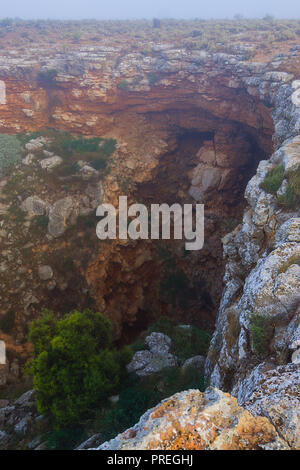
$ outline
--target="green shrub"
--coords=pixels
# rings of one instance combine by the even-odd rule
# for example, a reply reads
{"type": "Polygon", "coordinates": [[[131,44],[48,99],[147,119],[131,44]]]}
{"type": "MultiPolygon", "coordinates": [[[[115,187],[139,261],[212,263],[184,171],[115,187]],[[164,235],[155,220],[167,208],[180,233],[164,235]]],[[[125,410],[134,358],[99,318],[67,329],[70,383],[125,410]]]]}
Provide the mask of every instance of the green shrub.
{"type": "Polygon", "coordinates": [[[184,272],[178,269],[173,272],[169,272],[161,282],[160,287],[160,295],[161,299],[172,305],[179,305],[183,307],[185,306],[183,305],[185,298],[184,292],[189,286],[189,282],[187,277],[184,272]]]}
{"type": "Polygon", "coordinates": [[[180,361],[184,362],[185,360],[197,355],[201,355],[206,356],[210,344],[211,336],[193,325],[188,328],[183,328],[173,322],[165,317],[161,317],[144,332],[140,336],[132,346],[133,351],[145,349],[144,339],[153,332],[159,332],[163,333],[171,338],[173,351],[180,361]]]}
{"type": "Polygon", "coordinates": [[[18,163],[22,158],[21,143],[17,136],[2,134],[0,134],[0,178],[7,174],[7,172],[10,168],[18,163]]]}
{"type": "Polygon", "coordinates": [[[128,350],[116,351],[112,344],[112,328],[109,320],[99,313],[88,310],[82,312],[74,311],[62,319],[56,320],[52,311],[44,311],[42,317],[31,325],[29,337],[34,349],[34,358],[27,368],[28,372],[33,375],[34,387],[37,393],[37,407],[40,413],[50,415],[56,428],[61,428],[77,422],[89,408],[97,401],[104,398],[115,390],[124,374],[125,366],[129,361],[131,357],[128,350]]]}
{"type": "Polygon", "coordinates": [[[49,221],[49,217],[44,215],[40,215],[42,216],[36,216],[34,220],[35,220],[36,225],[39,227],[44,228],[48,227],[49,221]]]}
{"type": "Polygon", "coordinates": [[[176,326],[173,331],[171,338],[173,342],[173,346],[175,354],[181,361],[185,361],[185,360],[197,355],[202,355],[206,357],[210,342],[210,335],[203,331],[193,326],[187,329],[184,329],[178,326],[176,326]]]}
{"type": "Polygon", "coordinates": [[[266,14],[263,19],[265,21],[269,23],[273,23],[275,20],[274,16],[270,14],[266,14]]]}
{"type": "Polygon", "coordinates": [[[55,450],[72,450],[81,443],[85,441],[87,437],[85,430],[79,426],[68,428],[59,430],[58,430],[49,435],[47,439],[47,448],[55,450]]]}
{"type": "Polygon", "coordinates": [[[21,144],[25,145],[25,144],[29,142],[30,140],[35,139],[41,136],[43,134],[39,131],[35,131],[37,132],[27,133],[19,134],[18,137],[19,141],[20,139],[21,144]]]}
{"type": "Polygon", "coordinates": [[[55,88],[57,85],[56,78],[58,74],[57,70],[53,69],[48,69],[44,70],[40,70],[38,73],[37,80],[40,86],[47,88],[55,88]]]}
{"type": "Polygon", "coordinates": [[[8,211],[8,217],[11,221],[12,220],[17,223],[21,223],[24,222],[25,218],[25,213],[20,207],[16,205],[11,205],[8,211]]]}
{"type": "Polygon", "coordinates": [[[164,393],[166,397],[170,396],[182,391],[192,389],[199,389],[200,391],[204,391],[206,386],[204,377],[196,367],[192,365],[186,367],[184,371],[180,368],[176,368],[166,369],[163,373],[164,389],[164,393]]]}
{"type": "Polygon", "coordinates": [[[295,195],[299,198],[300,198],[300,167],[299,169],[288,173],[288,178],[289,184],[291,187],[295,195]]]}
{"type": "Polygon", "coordinates": [[[149,73],[148,76],[148,81],[150,85],[151,86],[155,86],[158,81],[159,81],[159,77],[154,73],[149,73]]]}
{"type": "Polygon", "coordinates": [[[95,152],[99,150],[99,145],[102,140],[101,138],[93,138],[89,139],[81,137],[77,138],[74,138],[70,135],[66,135],[66,136],[62,142],[62,148],[66,151],[71,151],[76,153],[81,154],[89,152],[95,152]]]}
{"type": "Polygon", "coordinates": [[[263,357],[267,356],[269,350],[269,346],[273,332],[273,327],[270,319],[260,315],[254,314],[250,314],[249,318],[250,322],[249,327],[251,346],[258,355],[263,357]]]}
{"type": "MultiPolygon", "coordinates": [[[[87,158],[93,158],[94,160],[101,159],[104,161],[106,167],[106,160],[115,152],[117,141],[114,139],[105,139],[98,137],[92,138],[74,137],[70,134],[66,132],[61,132],[53,131],[49,134],[53,141],[50,148],[58,154],[66,157],[79,156],[83,155],[87,158]]],[[[73,162],[70,166],[69,173],[71,172],[75,173],[79,170],[77,162],[73,162]]]]}
{"type": "Polygon", "coordinates": [[[284,179],[284,175],[285,171],[284,169],[284,165],[279,165],[269,171],[264,180],[260,185],[262,189],[269,193],[276,193],[280,187],[284,179]]]}
{"type": "Polygon", "coordinates": [[[129,428],[138,422],[143,413],[160,402],[161,396],[158,390],[152,387],[149,389],[145,389],[138,380],[136,385],[134,384],[123,390],[120,394],[118,405],[110,409],[106,409],[103,414],[98,425],[101,433],[106,440],[110,439],[129,428]]]}
{"type": "Polygon", "coordinates": [[[120,90],[125,91],[129,91],[130,87],[129,82],[127,80],[123,80],[117,84],[117,88],[120,90]]]}
{"type": "Polygon", "coordinates": [[[205,382],[204,378],[194,366],[189,366],[184,372],[179,368],[165,369],[159,373],[143,378],[130,378],[125,385],[119,396],[119,401],[115,406],[105,410],[100,418],[97,427],[105,440],[113,438],[118,434],[131,427],[138,422],[140,418],[146,411],[155,406],[162,400],[176,393],[189,389],[196,389],[205,390],[205,382]]]}
{"type": "Polygon", "coordinates": [[[277,197],[277,204],[280,206],[291,209],[297,206],[299,202],[298,198],[294,192],[290,184],[288,184],[285,193],[277,197]]]}
{"type": "Polygon", "coordinates": [[[100,157],[95,159],[94,159],[89,162],[92,167],[97,170],[104,170],[107,166],[108,162],[107,159],[103,158],[104,157],[100,157]]]}
{"type": "Polygon", "coordinates": [[[285,193],[277,198],[277,203],[281,206],[288,208],[294,208],[300,206],[300,169],[294,171],[290,171],[287,175],[288,185],[285,193]]]}

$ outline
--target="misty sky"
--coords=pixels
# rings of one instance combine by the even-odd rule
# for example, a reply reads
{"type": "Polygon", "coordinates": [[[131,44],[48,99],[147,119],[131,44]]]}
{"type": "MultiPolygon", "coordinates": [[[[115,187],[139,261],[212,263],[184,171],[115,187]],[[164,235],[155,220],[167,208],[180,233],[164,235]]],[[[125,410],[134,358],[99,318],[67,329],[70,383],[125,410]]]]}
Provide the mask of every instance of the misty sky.
{"type": "Polygon", "coordinates": [[[248,17],[261,17],[268,13],[281,18],[300,18],[300,0],[189,0],[10,0],[6,2],[1,0],[0,17],[18,17],[26,19],[35,18],[74,19],[92,18],[97,19],[120,19],[161,17],[184,18],[229,18],[238,13],[248,17]]]}

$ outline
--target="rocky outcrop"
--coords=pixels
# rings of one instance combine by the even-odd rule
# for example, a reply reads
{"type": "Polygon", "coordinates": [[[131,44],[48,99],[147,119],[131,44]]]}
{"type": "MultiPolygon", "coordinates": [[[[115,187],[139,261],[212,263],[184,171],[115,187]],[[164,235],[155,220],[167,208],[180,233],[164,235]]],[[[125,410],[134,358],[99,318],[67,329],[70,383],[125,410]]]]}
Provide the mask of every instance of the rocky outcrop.
{"type": "Polygon", "coordinates": [[[38,197],[36,196],[30,196],[23,201],[21,205],[21,209],[25,212],[26,212],[30,215],[35,216],[44,215],[46,212],[47,208],[47,204],[38,197]]]}
{"type": "Polygon", "coordinates": [[[269,161],[260,162],[257,173],[248,184],[245,195],[249,205],[244,215],[243,224],[223,240],[225,255],[228,259],[225,277],[226,286],[224,290],[215,333],[211,346],[207,364],[207,372],[213,385],[222,387],[227,386],[229,390],[241,379],[241,375],[250,370],[254,363],[250,360],[255,353],[250,343],[250,317],[254,314],[268,319],[273,328],[273,334],[269,339],[270,351],[278,361],[282,360],[287,362],[291,354],[298,346],[298,341],[290,342],[290,338],[298,335],[300,291],[300,267],[294,260],[298,258],[300,253],[300,243],[299,220],[297,212],[280,207],[276,201],[276,195],[266,193],[261,186],[269,170],[281,164],[284,165],[286,175],[289,168],[300,169],[300,154],[296,152],[298,137],[286,141],[281,149],[276,151],[269,161]],[[238,368],[243,362],[243,371],[239,372],[238,368]]]}
{"type": "Polygon", "coordinates": [[[206,372],[211,384],[231,392],[238,398],[239,403],[245,406],[254,414],[266,416],[271,420],[280,434],[294,447],[299,447],[300,423],[299,415],[296,410],[299,409],[299,364],[293,364],[300,341],[299,333],[300,277],[299,257],[300,253],[300,223],[298,210],[278,204],[278,198],[287,192],[289,174],[300,171],[299,122],[300,110],[294,98],[294,91],[299,85],[298,81],[290,83],[286,76],[284,85],[273,86],[262,91],[270,102],[275,104],[274,116],[275,134],[283,142],[269,160],[260,162],[255,176],[249,181],[245,193],[248,204],[243,217],[243,223],[223,239],[224,253],[226,260],[225,287],[223,293],[215,331],[206,363],[206,372]],[[283,183],[276,193],[267,193],[263,188],[263,183],[269,171],[282,165],[284,169],[283,183]],[[264,352],[254,347],[257,336],[264,337],[265,345],[264,352]],[[264,319],[264,326],[253,326],[251,318],[255,318],[259,324],[259,317],[264,319]],[[285,110],[279,102],[279,98],[284,98],[285,110]],[[263,363],[263,358],[268,359],[267,363],[263,363]],[[282,116],[286,123],[283,127],[282,116]]]}
{"type": "Polygon", "coordinates": [[[214,388],[208,388],[203,394],[197,390],[185,391],[165,400],[156,407],[146,412],[137,424],[110,441],[101,445],[97,450],[194,450],[286,450],[290,448],[289,444],[281,437],[267,418],[261,417],[255,417],[249,412],[239,406],[233,397],[214,388]]]}
{"type": "Polygon", "coordinates": [[[66,198],[56,201],[50,209],[49,214],[49,221],[48,230],[49,234],[54,237],[58,237],[62,235],[65,231],[67,227],[68,222],[74,224],[76,219],[76,215],[74,212],[74,200],[70,197],[66,197],[66,198]],[[69,221],[73,218],[73,221],[69,221]]]}
{"type": "Polygon", "coordinates": [[[291,447],[300,449],[300,368],[293,364],[282,366],[274,367],[274,364],[266,363],[262,363],[253,370],[250,375],[237,386],[233,392],[237,397],[238,403],[246,408],[256,416],[266,416],[275,427],[279,434],[288,442],[291,447]]]}
{"type": "Polygon", "coordinates": [[[153,374],[169,367],[176,367],[178,363],[177,359],[170,351],[171,343],[171,339],[167,336],[161,333],[153,332],[150,336],[146,337],[145,342],[146,346],[148,346],[149,350],[144,350],[136,352],[133,357],[131,362],[128,364],[127,369],[129,373],[133,372],[137,375],[141,377],[153,374]]]}
{"type": "Polygon", "coordinates": [[[21,441],[27,436],[30,436],[30,434],[37,423],[37,418],[42,424],[43,417],[38,418],[38,414],[36,409],[33,390],[30,390],[22,395],[16,400],[11,402],[10,401],[0,404],[0,449],[12,448],[16,442],[21,441]]]}

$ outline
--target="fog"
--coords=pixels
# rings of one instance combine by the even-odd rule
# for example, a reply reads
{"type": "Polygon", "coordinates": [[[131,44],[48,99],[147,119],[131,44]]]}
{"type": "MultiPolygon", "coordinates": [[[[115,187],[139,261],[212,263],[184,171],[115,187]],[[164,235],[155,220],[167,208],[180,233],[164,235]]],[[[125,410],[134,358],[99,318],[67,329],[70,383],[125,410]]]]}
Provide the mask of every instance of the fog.
{"type": "Polygon", "coordinates": [[[236,14],[241,14],[247,17],[262,17],[268,13],[278,18],[300,18],[300,0],[226,0],[144,0],[69,0],[11,0],[7,2],[1,1],[0,18],[17,17],[27,19],[47,18],[56,19],[117,19],[150,18],[156,17],[163,18],[182,18],[186,19],[193,18],[231,18],[236,14]]]}

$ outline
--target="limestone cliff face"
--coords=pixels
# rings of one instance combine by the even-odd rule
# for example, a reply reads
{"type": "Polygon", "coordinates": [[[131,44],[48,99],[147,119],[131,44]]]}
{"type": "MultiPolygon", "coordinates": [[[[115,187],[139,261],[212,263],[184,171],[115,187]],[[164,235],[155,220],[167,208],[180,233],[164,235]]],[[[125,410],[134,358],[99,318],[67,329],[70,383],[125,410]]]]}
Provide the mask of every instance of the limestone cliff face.
{"type": "Polygon", "coordinates": [[[238,397],[239,403],[245,404],[250,397],[250,409],[270,417],[272,422],[280,427],[288,426],[283,431],[292,441],[299,433],[299,360],[297,353],[300,344],[299,329],[300,276],[299,259],[300,248],[299,227],[299,210],[278,205],[278,198],[285,193],[290,174],[299,172],[300,165],[298,80],[284,85],[272,86],[273,90],[266,91],[266,97],[275,107],[273,114],[275,131],[283,142],[269,160],[261,161],[255,175],[247,185],[245,196],[248,203],[243,218],[243,223],[223,239],[224,253],[226,261],[225,285],[217,320],[216,329],[211,345],[206,366],[211,385],[230,391],[238,397]],[[273,194],[268,193],[263,189],[262,185],[269,171],[280,166],[283,168],[284,175],[281,187],[273,194]],[[251,318],[264,318],[265,351],[258,351],[255,345],[256,333],[251,318]],[[291,415],[287,418],[286,411],[287,407],[291,415]],[[261,364],[264,356],[267,363],[261,364]],[[292,434],[288,429],[289,425],[293,429],[292,434]]]}

